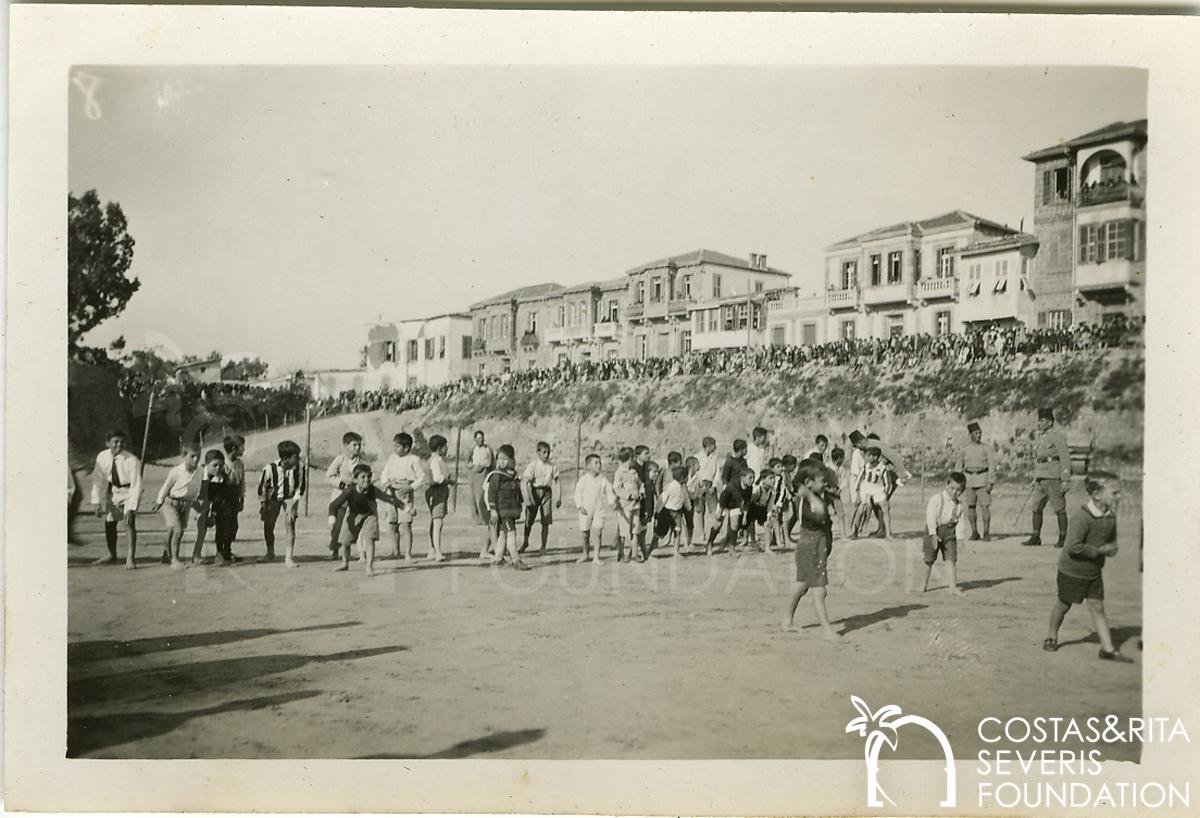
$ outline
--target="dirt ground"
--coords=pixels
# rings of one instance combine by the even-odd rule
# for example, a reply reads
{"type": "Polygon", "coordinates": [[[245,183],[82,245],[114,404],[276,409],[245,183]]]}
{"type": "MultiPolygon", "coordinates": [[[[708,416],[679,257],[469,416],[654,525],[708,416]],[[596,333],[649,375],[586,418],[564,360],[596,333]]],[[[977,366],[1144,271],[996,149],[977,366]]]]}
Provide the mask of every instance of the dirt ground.
{"type": "MultiPolygon", "coordinates": [[[[828,644],[810,627],[784,634],[779,625],[794,570],[792,555],[656,558],[644,565],[615,563],[610,522],[601,566],[575,564],[578,537],[568,485],[547,555],[530,559],[536,570],[521,573],[476,562],[482,529],[472,525],[464,490],[446,528],[449,563],[404,567],[385,559],[376,578],[330,572],[323,489],[300,524],[300,569],[254,562],[264,551],[255,508],[246,510],[235,551],[246,559],[236,567],[175,570],[159,564],[163,523],[148,510],[166,469],[149,467],[140,525],[139,571],[89,565],[104,552],[102,526],[91,516],[78,519],[85,546],[69,547],[69,756],[124,758],[453,758],[473,756],[542,759],[854,758],[862,754],[862,738],[844,733],[854,693],[875,708],[891,703],[940,723],[961,759],[983,747],[975,728],[983,716],[1141,714],[1141,592],[1136,533],[1140,519],[1140,485],[1123,485],[1121,553],[1105,568],[1106,602],[1117,641],[1137,664],[1099,662],[1088,615],[1078,606],[1068,616],[1056,655],[1040,650],[1055,592],[1056,548],[1020,548],[1029,511],[1013,522],[1026,488],[1013,485],[997,490],[993,541],[961,546],[958,572],[967,594],[952,598],[937,567],[930,593],[920,594],[921,487],[913,482],[896,496],[895,540],[836,541],[831,562],[829,611],[844,639],[828,644]]],[[[936,757],[936,747],[906,734],[898,756],[936,757]]],[[[425,514],[417,522],[417,553],[425,553],[425,514]]],[[[797,623],[813,623],[811,602],[802,600],[797,623]]],[[[1136,746],[1106,752],[1106,758],[1136,758],[1136,746]]],[[[1055,520],[1049,514],[1045,535],[1053,541],[1055,520]]]]}

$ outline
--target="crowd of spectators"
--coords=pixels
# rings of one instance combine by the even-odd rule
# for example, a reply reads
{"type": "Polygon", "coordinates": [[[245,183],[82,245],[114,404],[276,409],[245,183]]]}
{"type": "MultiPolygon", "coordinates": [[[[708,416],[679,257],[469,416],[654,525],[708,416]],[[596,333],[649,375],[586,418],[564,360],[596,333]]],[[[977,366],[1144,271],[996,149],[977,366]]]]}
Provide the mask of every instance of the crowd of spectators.
{"type": "Polygon", "coordinates": [[[624,358],[561,364],[553,367],[512,371],[501,374],[464,377],[459,381],[433,386],[344,392],[316,403],[315,416],[384,409],[397,412],[429,405],[460,395],[535,391],[577,384],[621,380],[656,380],[687,375],[736,374],[747,371],[793,372],[810,366],[863,368],[870,366],[903,370],[937,361],[963,365],[1005,365],[1013,361],[1081,350],[1141,346],[1144,320],[1120,317],[1101,325],[1083,324],[1057,329],[1029,329],[1019,325],[948,335],[914,334],[881,339],[848,339],[808,346],[772,346],[710,350],[672,357],[624,358]]]}

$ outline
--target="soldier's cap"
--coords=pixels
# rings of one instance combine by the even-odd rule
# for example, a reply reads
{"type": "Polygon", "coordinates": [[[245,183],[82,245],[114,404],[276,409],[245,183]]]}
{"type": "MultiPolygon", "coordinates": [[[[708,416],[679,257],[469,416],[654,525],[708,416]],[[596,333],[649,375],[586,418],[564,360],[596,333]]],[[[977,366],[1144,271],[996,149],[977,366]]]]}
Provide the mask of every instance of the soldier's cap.
{"type": "Polygon", "coordinates": [[[968,424],[967,428],[970,433],[978,432],[982,430],[978,423],[972,422],[968,424]]]}
{"type": "Polygon", "coordinates": [[[1038,412],[1038,419],[1054,420],[1054,414],[1052,408],[1041,408],[1038,412]]]}
{"type": "Polygon", "coordinates": [[[864,435],[858,430],[855,430],[850,433],[849,438],[850,442],[855,444],[864,439],[864,435]]]}

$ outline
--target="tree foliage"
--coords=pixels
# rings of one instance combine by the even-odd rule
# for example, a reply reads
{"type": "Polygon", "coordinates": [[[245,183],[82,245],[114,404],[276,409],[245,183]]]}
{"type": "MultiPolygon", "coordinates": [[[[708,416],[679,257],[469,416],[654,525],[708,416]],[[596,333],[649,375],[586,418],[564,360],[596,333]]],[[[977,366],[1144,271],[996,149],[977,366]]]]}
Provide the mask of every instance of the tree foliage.
{"type": "Polygon", "coordinates": [[[261,379],[265,377],[268,371],[269,365],[257,357],[253,359],[244,357],[237,361],[226,361],[221,370],[222,378],[227,380],[250,381],[261,379]]]}
{"type": "Polygon", "coordinates": [[[68,336],[69,352],[74,355],[79,354],[81,337],[107,319],[119,314],[140,286],[140,280],[126,276],[133,259],[134,239],[129,233],[126,219],[119,204],[112,202],[102,205],[94,188],[77,197],[68,195],[68,336]]]}

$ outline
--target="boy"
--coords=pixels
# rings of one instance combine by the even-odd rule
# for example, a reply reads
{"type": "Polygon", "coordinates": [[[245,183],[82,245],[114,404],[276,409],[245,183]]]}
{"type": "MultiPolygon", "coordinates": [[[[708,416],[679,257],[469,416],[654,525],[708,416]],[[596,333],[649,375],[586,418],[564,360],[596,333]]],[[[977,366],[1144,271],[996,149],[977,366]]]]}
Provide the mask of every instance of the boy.
{"type": "Polygon", "coordinates": [[[199,463],[199,451],[194,445],[184,445],[181,462],[169,471],[157,497],[153,510],[162,512],[166,528],[166,538],[164,558],[173,568],[181,567],[180,547],[184,532],[188,529],[188,513],[196,504],[198,493],[195,478],[199,463]]]}
{"type": "Polygon", "coordinates": [[[795,549],[796,579],[782,625],[784,631],[795,631],[794,616],[801,598],[811,589],[815,612],[824,637],[835,641],[842,636],[832,628],[826,608],[827,560],[827,535],[829,520],[823,495],[827,473],[820,463],[806,460],[797,465],[798,484],[797,495],[800,527],[795,549]]]}
{"type": "Polygon", "coordinates": [[[300,464],[300,447],[294,441],[284,440],[277,445],[278,459],[264,468],[257,488],[266,550],[264,561],[269,562],[275,560],[275,524],[282,514],[287,542],[285,564],[290,568],[298,567],[294,559],[294,553],[296,532],[295,527],[300,502],[307,491],[307,476],[300,464]]]}
{"type": "Polygon", "coordinates": [[[831,514],[839,519],[842,539],[846,539],[848,534],[843,502],[842,498],[849,495],[849,472],[845,462],[845,451],[839,447],[834,447],[830,453],[830,461],[833,474],[836,479],[832,485],[825,487],[832,500],[830,509],[831,514]]]}
{"type": "Polygon", "coordinates": [[[694,529],[700,532],[702,537],[706,535],[708,530],[706,524],[708,515],[716,513],[717,487],[720,465],[716,450],[716,443],[713,437],[705,436],[702,441],[702,452],[695,457],[699,464],[698,477],[700,488],[696,498],[699,502],[695,503],[696,523],[694,529]]]}
{"type": "Polygon", "coordinates": [[[1095,474],[1085,480],[1085,489],[1089,498],[1087,504],[1077,509],[1069,519],[1064,547],[1059,557],[1057,579],[1058,599],[1050,615],[1049,634],[1043,644],[1044,651],[1058,651],[1058,633],[1065,616],[1073,604],[1086,602],[1100,644],[1099,659],[1130,664],[1134,660],[1120,653],[1113,642],[1103,603],[1104,591],[1102,572],[1106,558],[1116,556],[1116,511],[1121,493],[1109,482],[1116,479],[1108,475],[1095,474]]]}
{"type": "Polygon", "coordinates": [[[371,484],[371,467],[363,462],[353,468],[351,485],[338,494],[330,503],[328,520],[331,529],[337,527],[340,518],[339,541],[342,562],[334,571],[349,571],[351,545],[357,543],[359,552],[365,556],[365,572],[367,576],[374,576],[375,543],[379,535],[378,502],[394,503],[393,496],[371,484]]]}
{"type": "Polygon", "coordinates": [[[586,562],[589,557],[591,536],[593,533],[596,541],[594,562],[599,564],[602,541],[602,531],[608,510],[616,507],[616,498],[612,484],[608,480],[601,472],[602,462],[599,455],[594,453],[587,456],[584,463],[586,470],[580,477],[575,486],[574,501],[578,512],[579,526],[581,534],[582,555],[577,562],[586,562]]]}
{"type": "MultiPolygon", "coordinates": [[[[238,510],[238,492],[228,475],[225,457],[221,451],[216,449],[206,452],[204,474],[199,497],[200,515],[206,530],[211,520],[215,530],[215,544],[216,554],[213,564],[220,566],[234,564],[231,548],[238,510]]],[[[198,538],[193,551],[193,564],[200,564],[202,555],[202,541],[198,538]]]]}
{"type": "Polygon", "coordinates": [[[521,560],[516,544],[516,525],[520,517],[524,501],[521,483],[515,468],[515,451],[511,445],[504,444],[497,450],[496,467],[488,476],[485,482],[487,507],[494,531],[495,552],[491,562],[494,566],[502,563],[507,552],[512,567],[517,570],[530,570],[521,560]]]}
{"type": "Polygon", "coordinates": [[[549,462],[551,450],[549,443],[540,440],[536,446],[536,458],[528,464],[522,476],[522,486],[528,508],[524,528],[524,538],[518,553],[523,553],[529,547],[529,536],[536,521],[540,516],[541,530],[541,546],[538,553],[542,555],[546,551],[550,526],[553,521],[553,508],[561,508],[561,488],[557,467],[549,462]]]}
{"type": "Polygon", "coordinates": [[[875,446],[869,446],[866,455],[865,468],[859,488],[859,501],[851,527],[853,538],[857,538],[862,527],[871,516],[873,511],[878,510],[882,520],[883,533],[886,539],[892,539],[888,493],[887,465],[881,460],[881,450],[875,446]]]}
{"type": "Polygon", "coordinates": [[[829,446],[829,442],[827,436],[823,434],[818,434],[815,438],[815,445],[805,454],[804,459],[810,459],[825,463],[825,456],[829,446]]]}
{"type": "Polygon", "coordinates": [[[745,468],[731,478],[730,482],[725,485],[719,497],[719,512],[716,526],[710,531],[707,543],[707,555],[711,556],[713,543],[722,530],[726,530],[725,543],[725,552],[729,555],[735,555],[739,553],[737,546],[737,536],[747,507],[755,476],[752,470],[745,468]]]}
{"type": "Polygon", "coordinates": [[[394,502],[385,504],[380,511],[385,536],[390,540],[390,556],[398,556],[400,543],[404,543],[404,561],[411,562],[413,558],[413,545],[412,522],[416,515],[415,495],[417,490],[424,484],[425,474],[419,457],[411,453],[413,441],[409,434],[402,432],[393,437],[394,452],[385,463],[378,482],[379,487],[391,494],[394,502]]]}
{"type": "Polygon", "coordinates": [[[923,554],[926,570],[923,592],[927,592],[933,565],[940,552],[946,567],[948,585],[951,595],[961,596],[962,592],[957,583],[956,571],[957,551],[956,530],[962,508],[959,499],[966,487],[966,477],[961,473],[956,471],[950,473],[944,490],[930,498],[926,510],[926,535],[923,542],[923,554]]]}
{"type": "Polygon", "coordinates": [[[692,535],[687,544],[690,547],[695,545],[694,538],[697,531],[696,525],[697,513],[700,519],[700,532],[703,537],[704,499],[704,492],[700,475],[700,467],[698,459],[692,455],[685,459],[684,463],[686,474],[685,486],[689,501],[684,513],[684,517],[688,530],[692,535]]]}
{"type": "Polygon", "coordinates": [[[766,549],[773,554],[777,549],[782,551],[786,542],[783,530],[783,520],[785,511],[791,504],[792,495],[787,477],[784,470],[784,461],[780,458],[770,458],[766,472],[758,481],[758,502],[762,507],[762,522],[766,529],[766,549]]]}
{"type": "Polygon", "coordinates": [[[136,517],[142,489],[141,463],[137,457],[125,450],[125,434],[119,430],[113,430],[108,435],[106,449],[99,452],[95,460],[91,498],[97,517],[105,520],[105,536],[108,555],[97,560],[92,564],[101,565],[117,562],[118,521],[124,521],[129,549],[125,566],[125,570],[134,570],[137,540],[136,517]]]}
{"type": "MultiPolygon", "coordinates": [[[[242,458],[245,450],[245,438],[238,434],[225,436],[222,444],[226,454],[226,474],[237,500],[237,513],[239,514],[244,510],[245,494],[245,464],[242,458]]],[[[231,542],[235,540],[239,529],[239,522],[236,514],[230,522],[232,527],[231,536],[231,542]]],[[[230,550],[230,555],[235,562],[241,559],[230,550]]]]}
{"type": "MultiPolygon", "coordinates": [[[[354,483],[354,470],[361,462],[362,436],[352,431],[348,431],[342,436],[343,452],[335,457],[326,471],[326,479],[331,488],[331,502],[339,496],[354,483]]],[[[331,553],[331,559],[338,560],[340,531],[346,507],[343,503],[333,527],[328,547],[331,553]]]]}
{"type": "Polygon", "coordinates": [[[661,469],[656,462],[648,460],[643,465],[643,489],[639,514],[639,531],[637,539],[638,552],[637,557],[639,562],[644,562],[658,545],[658,537],[656,531],[656,516],[660,508],[661,495],[659,488],[661,477],[661,469]],[[650,543],[646,543],[647,531],[650,535],[650,543]]]}
{"type": "Polygon", "coordinates": [[[618,465],[614,473],[613,482],[614,495],[617,501],[617,562],[632,561],[641,502],[642,481],[634,467],[634,449],[625,445],[618,452],[618,465]],[[628,544],[628,556],[626,557],[624,548],[628,544]]]}
{"type": "Polygon", "coordinates": [[[637,444],[634,448],[633,468],[641,485],[638,506],[633,516],[633,539],[630,550],[634,550],[634,558],[641,563],[645,557],[645,532],[647,524],[652,525],[656,506],[657,497],[655,491],[655,484],[651,481],[649,473],[649,447],[637,444]]]}
{"type": "Polygon", "coordinates": [[[679,558],[681,554],[680,546],[683,541],[690,545],[692,533],[684,515],[691,511],[691,503],[686,486],[687,475],[686,470],[680,463],[666,470],[672,477],[668,480],[664,478],[665,487],[661,496],[661,512],[664,523],[663,535],[668,537],[675,558],[679,558]]]}
{"type": "Polygon", "coordinates": [[[485,478],[495,467],[495,453],[485,442],[485,434],[481,429],[474,432],[474,445],[471,452],[469,473],[472,517],[484,528],[484,535],[479,558],[481,561],[488,559],[492,544],[492,534],[488,511],[485,500],[485,478]]]}
{"type": "Polygon", "coordinates": [[[429,440],[430,455],[428,463],[429,473],[429,484],[425,491],[426,502],[431,515],[429,531],[430,545],[429,561],[442,562],[447,559],[441,549],[443,529],[449,500],[451,478],[444,458],[448,451],[448,440],[442,435],[433,435],[429,440]]]}

